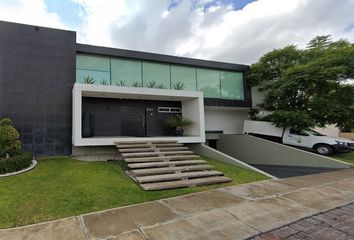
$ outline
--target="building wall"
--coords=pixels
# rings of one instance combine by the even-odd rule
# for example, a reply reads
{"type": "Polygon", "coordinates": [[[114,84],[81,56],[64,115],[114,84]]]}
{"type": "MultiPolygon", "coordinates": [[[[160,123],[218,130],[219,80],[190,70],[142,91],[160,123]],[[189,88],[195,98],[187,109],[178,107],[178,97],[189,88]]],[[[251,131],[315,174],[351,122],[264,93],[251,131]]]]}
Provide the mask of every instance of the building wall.
{"type": "Polygon", "coordinates": [[[71,153],[72,89],[75,79],[76,37],[75,32],[65,31],[32,26],[5,22],[0,21],[0,117],[8,117],[12,119],[15,127],[19,130],[24,150],[32,151],[35,155],[62,155],[71,153]]]}
{"type": "Polygon", "coordinates": [[[234,108],[231,109],[218,107],[205,107],[205,127],[206,131],[223,131],[224,134],[235,134],[243,132],[243,128],[244,120],[248,119],[248,109],[234,108]]]}

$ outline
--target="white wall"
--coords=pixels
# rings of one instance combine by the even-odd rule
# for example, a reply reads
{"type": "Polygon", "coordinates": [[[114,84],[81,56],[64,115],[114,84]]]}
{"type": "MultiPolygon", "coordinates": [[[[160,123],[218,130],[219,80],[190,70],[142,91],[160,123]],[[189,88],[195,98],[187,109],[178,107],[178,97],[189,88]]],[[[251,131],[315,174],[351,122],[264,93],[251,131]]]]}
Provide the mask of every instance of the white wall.
{"type": "Polygon", "coordinates": [[[337,137],[339,136],[339,132],[340,132],[339,128],[338,128],[333,125],[329,125],[324,128],[315,128],[314,130],[325,135],[327,135],[333,137],[337,137]]]}
{"type": "Polygon", "coordinates": [[[249,119],[248,114],[249,109],[231,108],[232,109],[227,108],[217,107],[205,107],[205,127],[206,131],[217,130],[222,131],[226,134],[235,134],[243,132],[243,126],[244,120],[249,119]]]}

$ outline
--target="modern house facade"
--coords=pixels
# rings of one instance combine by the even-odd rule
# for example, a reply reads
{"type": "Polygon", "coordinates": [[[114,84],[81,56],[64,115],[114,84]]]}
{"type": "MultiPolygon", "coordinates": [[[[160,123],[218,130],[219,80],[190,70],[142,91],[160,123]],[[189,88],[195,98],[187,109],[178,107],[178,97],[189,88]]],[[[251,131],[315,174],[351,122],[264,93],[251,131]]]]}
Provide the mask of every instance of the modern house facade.
{"type": "Polygon", "coordinates": [[[61,155],[70,154],[73,147],[90,146],[109,146],[120,140],[173,139],[183,143],[201,143],[207,141],[212,145],[218,134],[228,134],[241,133],[244,119],[246,119],[248,110],[252,105],[251,90],[244,78],[249,66],[244,65],[202,60],[151,53],[77,44],[75,32],[4,22],[0,22],[0,118],[9,116],[20,133],[24,150],[29,150],[38,155],[61,155]],[[185,136],[174,136],[172,129],[166,126],[166,118],[178,114],[191,120],[193,124],[185,128],[185,136]]]}

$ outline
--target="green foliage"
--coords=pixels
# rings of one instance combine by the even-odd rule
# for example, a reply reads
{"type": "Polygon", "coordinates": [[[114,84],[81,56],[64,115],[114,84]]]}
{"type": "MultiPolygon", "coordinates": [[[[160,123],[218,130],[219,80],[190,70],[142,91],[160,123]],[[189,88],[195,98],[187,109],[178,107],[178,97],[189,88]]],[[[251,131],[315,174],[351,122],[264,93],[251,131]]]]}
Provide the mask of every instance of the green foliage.
{"type": "Polygon", "coordinates": [[[182,117],[182,115],[176,114],[177,115],[170,116],[166,121],[167,126],[172,127],[170,128],[181,127],[187,126],[193,124],[193,122],[187,119],[182,117]]]}
{"type": "Polygon", "coordinates": [[[141,87],[141,84],[137,81],[133,83],[132,86],[133,87],[141,87]]]}
{"type": "Polygon", "coordinates": [[[317,36],[310,41],[307,45],[307,49],[324,48],[328,47],[332,41],[330,35],[324,35],[322,36],[317,36]]]}
{"type": "Polygon", "coordinates": [[[31,165],[33,156],[32,155],[30,152],[25,152],[16,155],[10,158],[0,159],[0,174],[4,174],[14,172],[19,171],[28,167],[31,165]]]}
{"type": "Polygon", "coordinates": [[[150,81],[152,82],[148,82],[146,86],[148,87],[146,88],[156,88],[157,86],[157,85],[156,81],[150,81]]]}
{"type": "Polygon", "coordinates": [[[5,118],[0,120],[0,157],[2,156],[6,156],[7,158],[19,152],[21,148],[21,143],[19,140],[19,132],[12,126],[12,122],[9,118],[5,118]]]}
{"type": "Polygon", "coordinates": [[[173,83],[173,89],[177,90],[181,90],[185,89],[185,84],[183,82],[179,81],[180,82],[173,83]]]}
{"type": "Polygon", "coordinates": [[[86,76],[85,78],[84,76],[84,80],[83,83],[88,84],[94,84],[95,82],[93,77],[91,76],[86,76]]]}
{"type": "Polygon", "coordinates": [[[289,46],[282,49],[276,49],[266,54],[256,63],[251,66],[251,72],[248,78],[255,85],[261,86],[266,90],[265,95],[264,102],[258,106],[261,111],[265,111],[270,113],[267,117],[278,126],[289,127],[307,128],[315,126],[322,127],[329,124],[335,124],[341,128],[352,128],[354,116],[354,86],[343,84],[344,80],[354,77],[354,45],[346,41],[342,40],[335,42],[330,42],[329,36],[317,37],[309,43],[308,48],[304,50],[298,49],[293,46],[289,46]]]}
{"type": "Polygon", "coordinates": [[[118,86],[126,86],[127,85],[125,80],[120,80],[115,84],[118,86]]]}
{"type": "Polygon", "coordinates": [[[157,82],[156,81],[152,81],[147,83],[147,88],[156,88],[163,89],[164,87],[164,85],[162,84],[157,84],[157,82]]]}
{"type": "Polygon", "coordinates": [[[100,83],[100,84],[105,85],[109,85],[109,82],[107,80],[103,79],[102,79],[100,83]]]}

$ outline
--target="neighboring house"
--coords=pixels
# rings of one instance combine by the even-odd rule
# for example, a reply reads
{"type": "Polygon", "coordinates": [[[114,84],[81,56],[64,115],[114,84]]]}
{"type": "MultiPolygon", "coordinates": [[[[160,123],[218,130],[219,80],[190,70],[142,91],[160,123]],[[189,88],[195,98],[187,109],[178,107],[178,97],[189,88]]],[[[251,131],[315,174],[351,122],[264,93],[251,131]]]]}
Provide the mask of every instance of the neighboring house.
{"type": "Polygon", "coordinates": [[[0,117],[10,117],[20,132],[24,150],[29,150],[39,155],[56,155],[71,154],[73,146],[94,146],[113,145],[117,139],[174,139],[186,143],[198,143],[207,141],[213,146],[213,140],[220,134],[241,133],[244,119],[248,118],[247,112],[252,105],[251,90],[243,78],[249,67],[245,65],[209,61],[150,53],[77,44],[75,32],[4,22],[0,22],[0,117]],[[185,128],[185,136],[176,137],[165,124],[166,118],[175,114],[180,114],[193,121],[193,125],[185,128]],[[179,86],[184,85],[184,90],[174,90],[179,86]]]}

